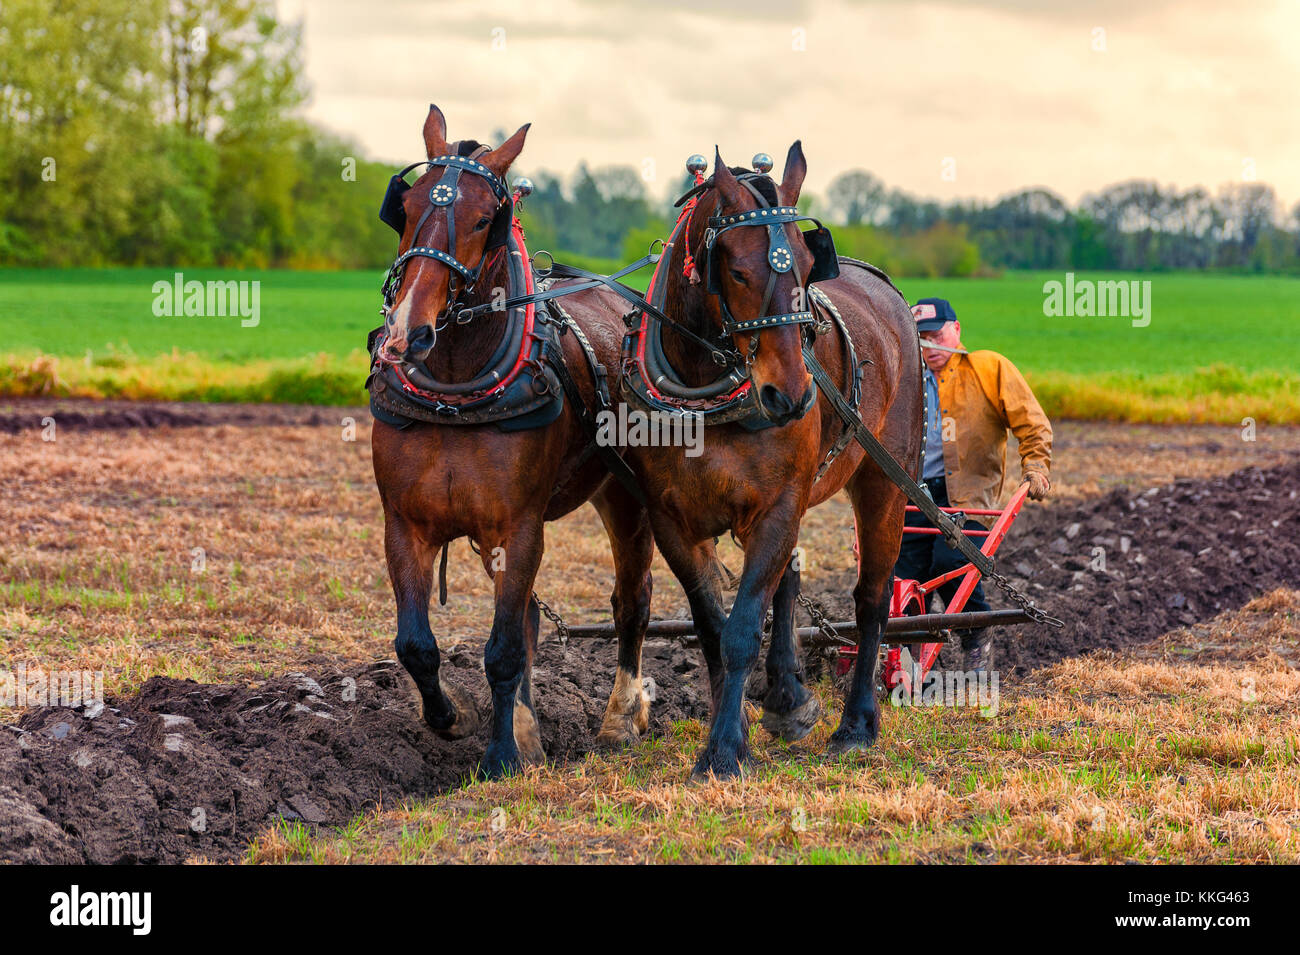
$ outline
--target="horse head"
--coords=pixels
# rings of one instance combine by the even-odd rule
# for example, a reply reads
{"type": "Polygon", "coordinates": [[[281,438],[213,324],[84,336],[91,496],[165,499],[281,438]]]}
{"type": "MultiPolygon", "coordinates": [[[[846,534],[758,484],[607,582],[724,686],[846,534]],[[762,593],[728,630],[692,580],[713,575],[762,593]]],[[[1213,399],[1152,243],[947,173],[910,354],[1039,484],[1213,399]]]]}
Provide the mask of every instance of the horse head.
{"type": "Polygon", "coordinates": [[[814,271],[814,258],[797,224],[797,203],[807,167],[799,141],[790,147],[781,183],[774,183],[760,163],[759,176],[742,169],[730,170],[716,152],[713,183],[718,203],[705,235],[709,288],[717,301],[712,320],[746,360],[756,406],[765,417],[780,425],[803,416],[812,404],[812,377],[804,366],[802,325],[812,320],[807,299],[807,284],[814,271]]]}
{"type": "Polygon", "coordinates": [[[394,177],[380,217],[400,233],[399,253],[385,283],[385,343],[382,357],[389,361],[423,361],[432,350],[438,325],[476,285],[491,250],[506,243],[513,205],[506,184],[506,173],[522,149],[530,124],[523,126],[495,150],[471,141],[447,143],[445,117],[433,104],[422,128],[428,160],[414,165],[429,167],[407,188],[401,173],[394,177]]]}

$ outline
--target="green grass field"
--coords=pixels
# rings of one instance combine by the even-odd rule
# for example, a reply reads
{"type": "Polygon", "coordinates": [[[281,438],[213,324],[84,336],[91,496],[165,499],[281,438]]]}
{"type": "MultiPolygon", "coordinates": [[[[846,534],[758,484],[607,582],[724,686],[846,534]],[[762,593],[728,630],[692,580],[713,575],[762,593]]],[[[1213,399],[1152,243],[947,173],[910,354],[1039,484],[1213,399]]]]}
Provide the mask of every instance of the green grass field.
{"type": "MultiPolygon", "coordinates": [[[[358,403],[365,372],[364,337],[379,321],[379,272],[240,272],[187,268],[184,279],[260,281],[260,320],[256,327],[242,327],[238,317],[155,317],[153,283],[172,280],[175,269],[106,269],[102,270],[1,270],[0,280],[0,395],[49,394],[166,399],[358,403]]],[[[1300,423],[1300,341],[1293,324],[1300,315],[1300,279],[1277,277],[1076,273],[1076,279],[1150,281],[1150,325],[1136,328],[1126,317],[1046,317],[1043,282],[1064,279],[1060,273],[1012,273],[997,279],[905,279],[898,283],[910,300],[933,294],[951,299],[961,318],[967,347],[999,350],[1021,367],[1050,414],[1135,420],[1237,422],[1247,415],[1262,421],[1300,423]]],[[[610,271],[616,263],[588,263],[610,271]]]]}

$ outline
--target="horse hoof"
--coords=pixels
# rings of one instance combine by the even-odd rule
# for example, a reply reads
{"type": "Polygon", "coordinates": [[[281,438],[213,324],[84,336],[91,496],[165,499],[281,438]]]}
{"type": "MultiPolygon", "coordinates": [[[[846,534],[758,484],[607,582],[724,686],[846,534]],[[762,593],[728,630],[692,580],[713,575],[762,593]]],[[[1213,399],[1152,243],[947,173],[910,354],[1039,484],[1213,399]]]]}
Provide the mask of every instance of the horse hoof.
{"type": "Polygon", "coordinates": [[[765,707],[762,719],[762,725],[770,734],[790,743],[798,742],[809,734],[820,718],[821,708],[816,695],[810,694],[804,703],[787,713],[778,713],[765,707]]]}
{"type": "Polygon", "coordinates": [[[518,772],[521,768],[521,759],[517,748],[510,752],[505,752],[503,747],[499,748],[492,744],[485,753],[474,774],[478,779],[487,781],[498,779],[518,772]]]}
{"type": "Polygon", "coordinates": [[[599,748],[606,749],[616,749],[637,744],[640,740],[641,734],[633,718],[622,715],[616,715],[607,713],[602,723],[601,729],[596,738],[596,743],[599,748]]]}
{"type": "Polygon", "coordinates": [[[746,755],[726,752],[706,746],[698,758],[691,775],[691,783],[703,783],[712,780],[722,781],[741,778],[744,774],[744,765],[747,759],[746,755]]]}
{"type": "Polygon", "coordinates": [[[714,781],[723,782],[743,778],[743,768],[739,763],[723,765],[714,762],[706,763],[699,760],[693,769],[689,780],[691,784],[696,785],[706,784],[714,781]]]}
{"type": "Polygon", "coordinates": [[[526,764],[536,765],[545,764],[546,756],[541,742],[539,731],[535,716],[529,706],[516,702],[513,719],[514,736],[521,761],[526,764]]]}
{"type": "Polygon", "coordinates": [[[440,737],[446,740],[459,740],[474,734],[480,726],[481,719],[476,702],[471,694],[453,685],[440,684],[443,695],[453,712],[453,719],[448,724],[445,720],[436,720],[432,717],[426,704],[424,710],[424,719],[427,725],[440,737]]]}
{"type": "Polygon", "coordinates": [[[642,695],[631,707],[631,713],[616,708],[614,698],[611,699],[603,718],[601,729],[596,739],[598,747],[609,749],[622,747],[636,744],[649,729],[649,701],[642,695]]]}
{"type": "Polygon", "coordinates": [[[643,681],[623,668],[619,668],[616,675],[614,688],[609,698],[596,742],[601,748],[611,748],[637,743],[649,727],[649,716],[650,700],[643,681]]]}
{"type": "Polygon", "coordinates": [[[876,744],[879,732],[875,730],[852,732],[846,732],[842,727],[832,735],[825,752],[832,756],[867,750],[876,744]]]}

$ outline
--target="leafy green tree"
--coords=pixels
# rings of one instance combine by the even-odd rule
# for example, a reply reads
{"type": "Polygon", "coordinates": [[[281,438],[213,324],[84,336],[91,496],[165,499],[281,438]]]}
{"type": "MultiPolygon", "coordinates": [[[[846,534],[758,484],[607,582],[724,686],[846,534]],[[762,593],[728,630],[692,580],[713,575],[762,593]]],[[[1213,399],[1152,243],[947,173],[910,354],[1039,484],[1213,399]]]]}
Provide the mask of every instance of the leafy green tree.
{"type": "Polygon", "coordinates": [[[827,198],[831,208],[838,210],[837,220],[849,225],[870,224],[876,222],[878,215],[885,206],[886,192],[884,184],[875,176],[864,170],[856,169],[841,174],[832,180],[827,190],[827,198]]]}
{"type": "Polygon", "coordinates": [[[162,8],[157,0],[64,0],[52,5],[46,0],[4,0],[0,22],[0,218],[6,223],[3,251],[28,261],[55,264],[96,264],[117,260],[116,237],[131,229],[140,195],[157,169],[154,155],[140,149],[150,141],[154,118],[150,110],[156,94],[154,43],[162,8]]]}

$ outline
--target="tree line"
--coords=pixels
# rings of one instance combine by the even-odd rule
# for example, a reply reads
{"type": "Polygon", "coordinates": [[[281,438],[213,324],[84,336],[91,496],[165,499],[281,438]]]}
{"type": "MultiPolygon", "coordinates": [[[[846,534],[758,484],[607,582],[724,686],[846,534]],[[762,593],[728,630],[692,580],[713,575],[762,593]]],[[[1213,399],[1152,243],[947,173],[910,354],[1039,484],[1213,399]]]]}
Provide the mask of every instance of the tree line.
{"type": "Polygon", "coordinates": [[[827,189],[827,216],[844,224],[879,229],[895,236],[918,235],[943,223],[962,230],[978,247],[982,262],[1004,269],[1117,269],[1124,270],[1223,269],[1264,272],[1300,272],[1300,201],[1284,214],[1272,186],[1249,180],[1224,185],[1214,194],[1199,186],[1184,191],[1145,180],[1124,181],[1085,196],[1075,209],[1047,188],[1025,189],[992,202],[957,201],[946,203],[922,199],[888,188],[868,171],[854,170],[838,176],[827,189]]]}
{"type": "MultiPolygon", "coordinates": [[[[358,144],[305,122],[299,110],[306,98],[300,25],[279,22],[271,0],[20,0],[4,0],[0,21],[0,264],[42,266],[147,265],[324,268],[382,268],[394,255],[394,237],[375,215],[392,168],[364,157],[358,144]]],[[[995,201],[937,202],[890,188],[864,169],[836,176],[823,196],[808,196],[802,204],[835,225],[840,252],[865,258],[899,275],[960,276],[1005,269],[1221,269],[1300,273],[1300,203],[1284,215],[1270,186],[1253,182],[1182,191],[1143,181],[1121,183],[1087,196],[1074,208],[1047,189],[1028,189],[995,201]]],[[[653,239],[665,237],[677,213],[631,166],[578,167],[569,176],[525,168],[517,169],[535,182],[523,216],[532,246],[563,254],[624,260],[642,256],[653,239]]]]}

